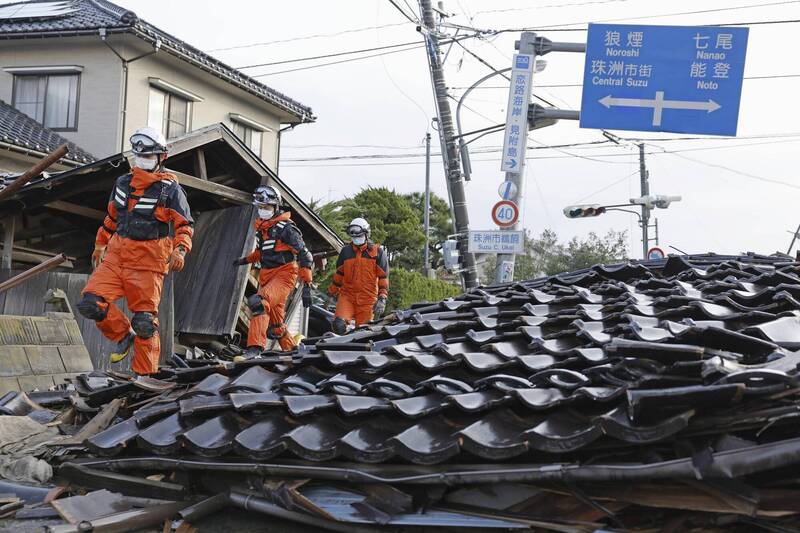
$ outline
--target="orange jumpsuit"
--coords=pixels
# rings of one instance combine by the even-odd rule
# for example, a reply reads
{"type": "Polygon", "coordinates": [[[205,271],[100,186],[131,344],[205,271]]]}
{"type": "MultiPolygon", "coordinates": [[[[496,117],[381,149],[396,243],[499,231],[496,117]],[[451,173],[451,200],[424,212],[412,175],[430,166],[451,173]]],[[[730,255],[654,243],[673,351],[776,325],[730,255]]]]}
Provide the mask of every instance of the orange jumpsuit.
{"type": "Polygon", "coordinates": [[[340,252],[332,282],[328,290],[330,296],[339,296],[335,312],[335,320],[340,320],[346,323],[354,319],[357,326],[370,322],[373,317],[373,307],[379,296],[387,297],[389,284],[388,275],[389,269],[387,256],[384,249],[380,245],[372,243],[366,243],[360,246],[351,243],[345,246],[340,252]]]}
{"type": "Polygon", "coordinates": [[[153,173],[134,167],[133,172],[117,179],[108,204],[108,213],[96,236],[96,247],[106,247],[105,257],[99,267],[94,271],[82,293],[83,299],[76,305],[82,315],[95,321],[103,335],[114,342],[121,342],[132,328],[136,334],[133,347],[132,371],[141,375],[157,372],[160,349],[157,317],[164,277],[168,270],[168,262],[173,249],[181,244],[188,254],[192,246],[193,223],[185,193],[173,175],[168,173],[153,173]],[[129,309],[134,313],[130,321],[114,303],[122,297],[126,298],[129,309]],[[169,236],[171,222],[174,228],[174,237],[169,236]]]}
{"type": "Polygon", "coordinates": [[[295,286],[298,275],[306,283],[311,283],[312,256],[305,246],[301,232],[291,220],[291,212],[284,212],[269,219],[256,219],[255,226],[257,237],[257,247],[246,259],[248,263],[256,263],[260,264],[259,287],[258,293],[247,300],[253,315],[249,324],[247,346],[252,347],[266,348],[268,338],[277,338],[282,351],[290,351],[296,347],[296,343],[289,333],[284,322],[286,300],[295,286]]]}

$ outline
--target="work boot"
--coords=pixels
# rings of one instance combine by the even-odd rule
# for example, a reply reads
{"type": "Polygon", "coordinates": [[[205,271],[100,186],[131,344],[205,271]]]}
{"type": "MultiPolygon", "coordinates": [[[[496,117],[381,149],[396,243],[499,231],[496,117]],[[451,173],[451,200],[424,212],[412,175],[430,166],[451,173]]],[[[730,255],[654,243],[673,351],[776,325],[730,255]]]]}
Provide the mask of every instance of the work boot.
{"type": "Polygon", "coordinates": [[[132,349],[135,337],[134,331],[130,331],[122,340],[118,342],[116,347],[112,351],[109,357],[111,363],[118,363],[128,356],[132,349]]]}
{"type": "Polygon", "coordinates": [[[251,346],[246,349],[244,355],[245,359],[252,359],[257,357],[262,354],[263,350],[260,346],[251,346]]]}

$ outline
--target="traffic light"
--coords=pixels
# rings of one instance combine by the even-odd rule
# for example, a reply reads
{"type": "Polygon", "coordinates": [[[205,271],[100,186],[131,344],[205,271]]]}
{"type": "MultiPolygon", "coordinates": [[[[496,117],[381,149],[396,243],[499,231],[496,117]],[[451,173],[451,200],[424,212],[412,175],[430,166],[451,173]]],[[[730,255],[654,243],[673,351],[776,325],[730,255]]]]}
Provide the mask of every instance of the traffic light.
{"type": "Polygon", "coordinates": [[[568,206],[563,209],[563,211],[566,217],[571,218],[575,218],[592,217],[600,215],[605,212],[606,208],[597,204],[581,204],[579,205],[568,206]]]}
{"type": "Polygon", "coordinates": [[[447,239],[442,244],[442,255],[445,269],[451,271],[458,270],[459,266],[460,254],[458,248],[458,241],[454,239],[447,239]]]}
{"type": "Polygon", "coordinates": [[[658,208],[667,209],[672,202],[681,201],[682,197],[681,196],[659,195],[649,195],[636,198],[631,198],[630,200],[631,204],[638,205],[643,205],[649,209],[658,208]]]}

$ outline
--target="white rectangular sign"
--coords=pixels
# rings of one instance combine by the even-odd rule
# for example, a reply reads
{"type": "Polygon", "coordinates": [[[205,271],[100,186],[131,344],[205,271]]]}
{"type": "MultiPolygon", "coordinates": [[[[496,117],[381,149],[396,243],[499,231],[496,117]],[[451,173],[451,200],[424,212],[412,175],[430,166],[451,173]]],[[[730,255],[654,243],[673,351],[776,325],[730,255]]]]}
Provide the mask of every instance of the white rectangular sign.
{"type": "Polygon", "coordinates": [[[507,110],[507,115],[501,164],[501,171],[520,173],[525,155],[528,128],[527,117],[528,108],[530,103],[531,85],[535,59],[533,55],[525,54],[514,54],[513,59],[507,110]]]}
{"type": "Polygon", "coordinates": [[[523,254],[524,250],[524,244],[523,231],[489,230],[481,231],[470,230],[469,234],[468,253],[475,253],[523,254]]]}

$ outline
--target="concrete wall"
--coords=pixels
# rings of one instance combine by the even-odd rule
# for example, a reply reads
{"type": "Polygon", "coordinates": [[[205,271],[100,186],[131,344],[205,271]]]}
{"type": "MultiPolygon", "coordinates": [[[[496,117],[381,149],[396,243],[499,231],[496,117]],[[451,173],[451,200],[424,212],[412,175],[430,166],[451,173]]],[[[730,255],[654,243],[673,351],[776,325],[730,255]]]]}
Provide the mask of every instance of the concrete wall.
{"type": "Polygon", "coordinates": [[[120,61],[101,41],[99,37],[58,38],[13,40],[0,41],[0,99],[11,105],[13,85],[13,75],[1,69],[6,67],[79,65],[83,67],[80,80],[77,131],[58,131],[62,136],[75,143],[99,158],[118,152],[118,148],[122,70],[120,61]]]}
{"type": "Polygon", "coordinates": [[[77,323],[71,313],[49,313],[43,317],[12,316],[4,315],[0,316],[0,394],[12,391],[29,391],[34,389],[45,390],[79,374],[93,371],[92,363],[82,338],[77,323]]]}
{"type": "Polygon", "coordinates": [[[148,116],[148,104],[150,89],[149,77],[159,78],[201,97],[204,101],[192,103],[191,129],[197,129],[212,124],[221,122],[231,127],[230,113],[237,113],[267,126],[273,131],[263,132],[261,157],[271,168],[275,168],[277,157],[277,132],[280,126],[278,114],[270,113],[270,105],[258,98],[224,81],[194,67],[165,52],[160,52],[130,65],[128,88],[128,115],[126,127],[125,138],[129,137],[138,126],[146,124],[148,116]]]}

